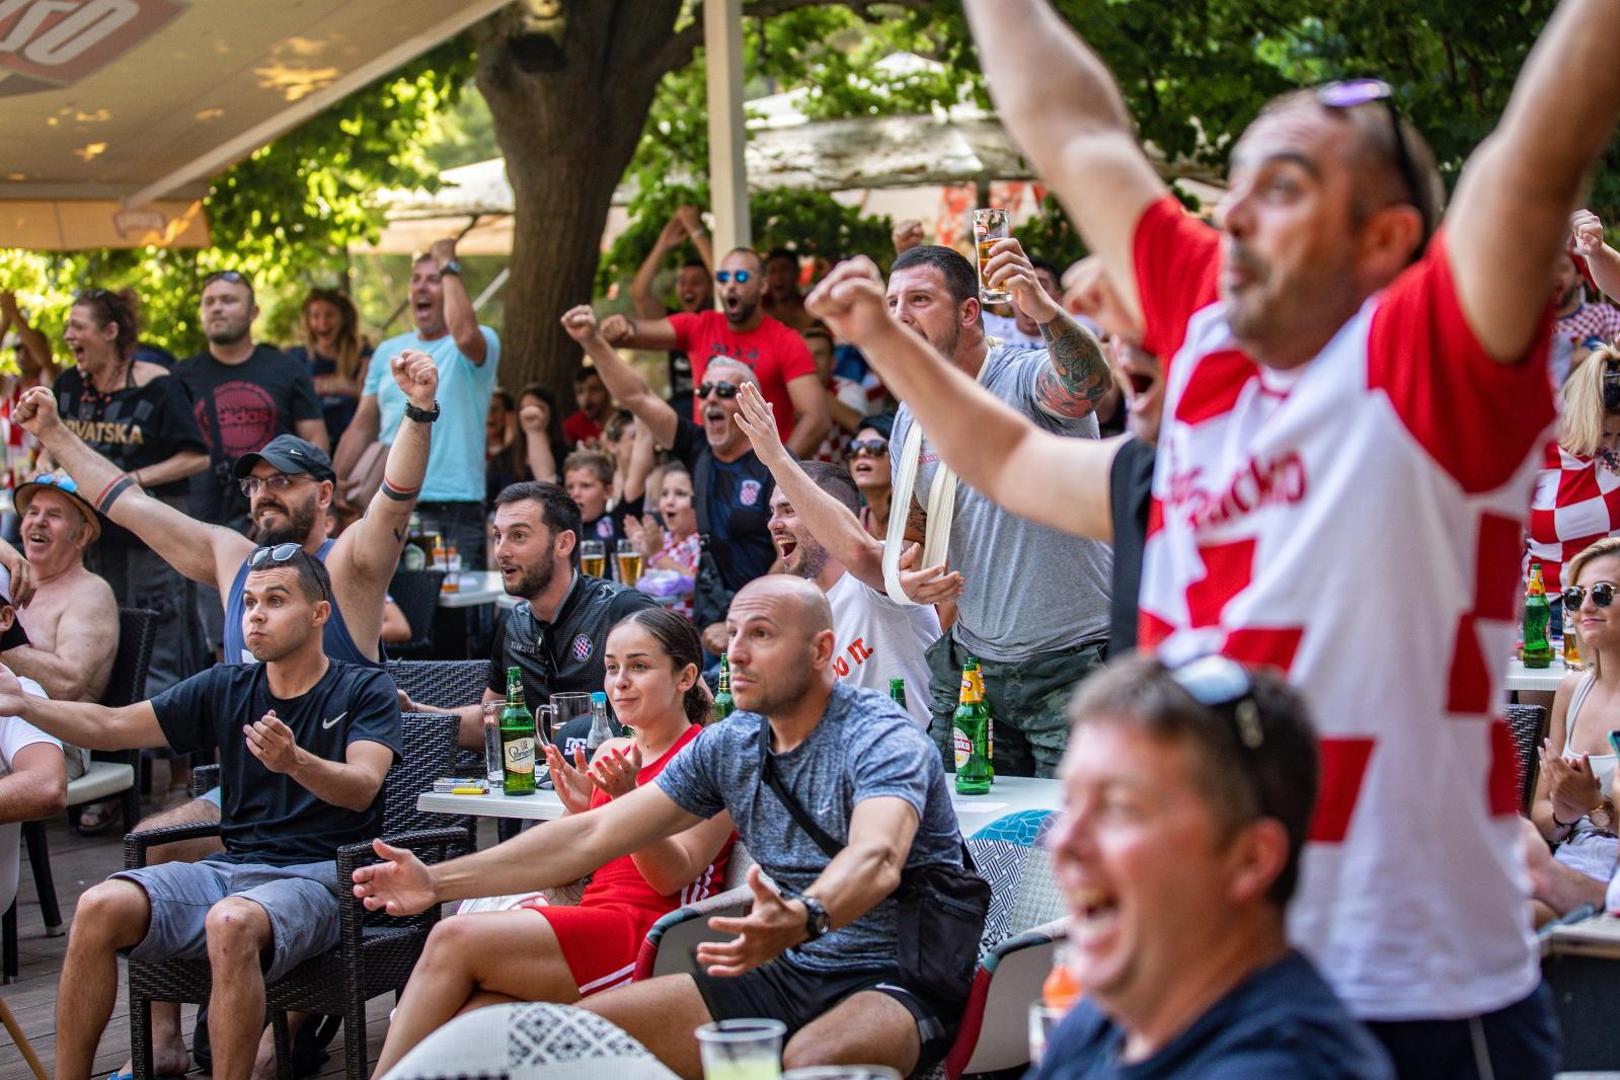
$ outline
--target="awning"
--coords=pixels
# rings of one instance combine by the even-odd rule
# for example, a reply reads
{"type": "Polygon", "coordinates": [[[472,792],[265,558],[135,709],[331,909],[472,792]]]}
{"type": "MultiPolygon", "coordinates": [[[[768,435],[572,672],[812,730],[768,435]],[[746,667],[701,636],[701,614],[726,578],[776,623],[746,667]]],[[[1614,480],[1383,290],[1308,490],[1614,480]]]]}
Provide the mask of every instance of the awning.
{"type": "Polygon", "coordinates": [[[206,226],[194,207],[214,175],[354,91],[395,69],[508,2],[504,0],[0,0],[0,247],[69,248],[137,246],[159,241],[190,246],[207,243],[206,226]]]}

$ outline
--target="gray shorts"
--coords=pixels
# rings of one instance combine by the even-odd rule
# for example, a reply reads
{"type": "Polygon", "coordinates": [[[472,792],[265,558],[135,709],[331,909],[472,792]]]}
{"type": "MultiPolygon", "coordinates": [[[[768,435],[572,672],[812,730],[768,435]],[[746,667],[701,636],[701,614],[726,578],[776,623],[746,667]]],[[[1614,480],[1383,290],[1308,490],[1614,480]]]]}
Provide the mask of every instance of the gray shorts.
{"type": "Polygon", "coordinates": [[[337,946],[340,936],[340,911],[334,861],[281,867],[259,864],[237,864],[218,859],[207,859],[194,863],[173,862],[115,873],[112,877],[132,881],[145,891],[152,909],[148,933],[125,955],[140,960],[199,959],[207,957],[205,920],[209,910],[224,898],[237,897],[253,901],[268,914],[274,943],[260,958],[266,981],[274,981],[303,961],[337,946]]]}

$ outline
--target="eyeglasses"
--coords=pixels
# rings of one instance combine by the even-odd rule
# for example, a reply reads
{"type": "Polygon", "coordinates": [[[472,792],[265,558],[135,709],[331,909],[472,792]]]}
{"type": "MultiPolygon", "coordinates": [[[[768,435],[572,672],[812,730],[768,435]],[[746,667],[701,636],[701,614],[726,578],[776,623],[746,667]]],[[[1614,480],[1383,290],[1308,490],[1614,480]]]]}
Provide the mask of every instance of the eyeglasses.
{"type": "Polygon", "coordinates": [[[1426,243],[1432,230],[1425,194],[1426,186],[1421,181],[1405,135],[1402,121],[1390,84],[1378,79],[1365,78],[1329,83],[1316,88],[1318,102],[1329,109],[1346,110],[1369,104],[1382,103],[1389,119],[1393,136],[1397,170],[1412,197],[1411,203],[1419,212],[1422,225],[1422,241],[1419,252],[1426,243]]]}
{"type": "Polygon", "coordinates": [[[874,457],[886,455],[890,444],[886,440],[878,439],[852,441],[849,445],[849,456],[854,457],[865,455],[874,457]]]}
{"type": "Polygon", "coordinates": [[[1258,750],[1264,743],[1264,733],[1258,707],[1253,695],[1254,685],[1248,670],[1234,660],[1219,654],[1208,654],[1169,669],[1169,676],[1197,702],[1227,720],[1242,747],[1249,751],[1258,750]]]}
{"type": "Polygon", "coordinates": [[[727,381],[710,382],[706,381],[695,389],[695,396],[699,399],[707,398],[712,393],[722,399],[731,399],[736,397],[740,391],[740,385],[727,381]]]}
{"type": "Polygon", "coordinates": [[[263,478],[252,476],[241,478],[238,485],[245,496],[252,499],[261,487],[274,494],[283,494],[296,481],[309,478],[306,474],[289,475],[285,474],[277,474],[263,478]]]}
{"type": "MultiPolygon", "coordinates": [[[[1598,582],[1589,589],[1594,606],[1601,609],[1610,607],[1614,600],[1617,586],[1609,582],[1598,582]]],[[[1565,610],[1573,612],[1581,607],[1588,590],[1579,586],[1570,586],[1563,590],[1562,597],[1565,610]]]]}
{"type": "Polygon", "coordinates": [[[752,272],[745,270],[730,271],[722,270],[715,273],[715,280],[722,285],[729,284],[734,278],[737,284],[746,284],[752,277],[752,272]]]}
{"type": "MultiPolygon", "coordinates": [[[[299,544],[292,541],[278,545],[259,547],[250,554],[248,564],[250,570],[260,570],[269,565],[283,564],[300,555],[306,561],[313,564],[317,561],[299,544]]],[[[329,599],[325,584],[318,570],[314,575],[321,590],[323,600],[329,599]]]]}

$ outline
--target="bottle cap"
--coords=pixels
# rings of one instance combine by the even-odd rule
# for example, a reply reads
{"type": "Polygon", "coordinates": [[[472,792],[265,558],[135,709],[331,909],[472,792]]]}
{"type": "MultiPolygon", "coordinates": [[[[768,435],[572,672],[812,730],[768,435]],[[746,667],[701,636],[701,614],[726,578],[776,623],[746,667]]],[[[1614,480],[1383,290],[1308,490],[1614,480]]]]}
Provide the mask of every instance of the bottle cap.
{"type": "Polygon", "coordinates": [[[605,703],[607,699],[605,692],[601,691],[593,691],[590,696],[593,703],[605,703]]]}

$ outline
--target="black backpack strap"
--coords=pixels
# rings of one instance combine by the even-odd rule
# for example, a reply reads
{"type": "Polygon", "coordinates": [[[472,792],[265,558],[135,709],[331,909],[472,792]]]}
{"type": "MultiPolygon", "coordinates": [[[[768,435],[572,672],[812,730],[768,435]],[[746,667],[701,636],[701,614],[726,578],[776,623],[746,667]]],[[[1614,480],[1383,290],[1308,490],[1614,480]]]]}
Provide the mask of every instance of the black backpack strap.
{"type": "Polygon", "coordinates": [[[835,858],[843,850],[843,846],[832,839],[810,816],[786,788],[776,773],[769,755],[770,728],[768,721],[762,715],[760,729],[760,771],[761,775],[794,820],[830,859],[835,858]]]}

